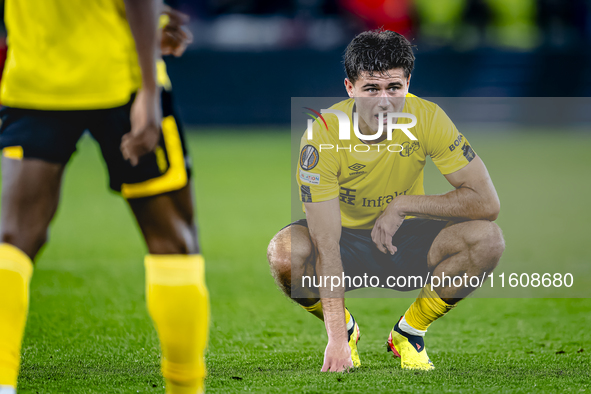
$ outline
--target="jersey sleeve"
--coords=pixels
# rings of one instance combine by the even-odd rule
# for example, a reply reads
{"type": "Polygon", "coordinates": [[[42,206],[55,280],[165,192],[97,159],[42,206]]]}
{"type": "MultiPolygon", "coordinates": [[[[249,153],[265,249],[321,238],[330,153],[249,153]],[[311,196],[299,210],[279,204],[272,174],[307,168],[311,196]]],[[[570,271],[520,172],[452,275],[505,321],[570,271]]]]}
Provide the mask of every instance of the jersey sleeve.
{"type": "Polygon", "coordinates": [[[466,138],[459,132],[451,120],[443,110],[437,106],[427,134],[427,154],[430,155],[434,163],[443,175],[450,174],[461,169],[473,160],[476,155],[466,138]]]}
{"type": "Polygon", "coordinates": [[[337,197],[339,193],[338,178],[339,167],[340,169],[338,154],[334,154],[334,149],[327,149],[329,145],[336,146],[336,142],[331,138],[324,125],[320,126],[317,121],[313,123],[313,135],[311,139],[308,138],[307,133],[302,137],[296,175],[300,193],[299,194],[302,202],[318,202],[327,201],[337,197]]]}

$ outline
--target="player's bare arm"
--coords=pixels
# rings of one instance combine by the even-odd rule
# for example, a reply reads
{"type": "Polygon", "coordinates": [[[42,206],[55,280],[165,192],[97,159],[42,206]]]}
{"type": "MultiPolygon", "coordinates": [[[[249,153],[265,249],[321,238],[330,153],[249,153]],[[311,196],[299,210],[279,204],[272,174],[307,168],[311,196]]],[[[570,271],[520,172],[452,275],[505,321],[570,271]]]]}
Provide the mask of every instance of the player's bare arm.
{"type": "Polygon", "coordinates": [[[124,158],[130,161],[132,165],[137,165],[140,157],[155,149],[159,139],[160,133],[161,114],[159,90],[156,79],[156,61],[159,53],[157,49],[158,41],[158,36],[157,32],[159,12],[163,4],[158,0],[125,0],[126,13],[128,22],[135,41],[142,78],[142,86],[137,95],[131,110],[131,120],[132,130],[122,138],[121,149],[124,158]]]}
{"type": "Polygon", "coordinates": [[[396,253],[396,248],[392,243],[392,238],[404,220],[405,216],[412,216],[430,219],[454,221],[467,220],[486,220],[495,221],[500,211],[500,202],[492,181],[484,164],[477,155],[471,162],[461,169],[445,176],[448,181],[456,189],[442,195],[401,195],[394,199],[387,207],[382,215],[377,219],[372,232],[372,238],[378,248],[384,253],[396,253]]]}
{"type": "MultiPolygon", "coordinates": [[[[343,272],[340,251],[341,223],[339,202],[336,198],[328,201],[313,203],[305,203],[306,213],[311,240],[317,252],[316,273],[319,277],[326,276],[341,276],[343,272]]],[[[345,319],[344,295],[345,291],[344,287],[337,287],[332,291],[327,287],[320,287],[319,291],[324,315],[324,320],[329,342],[326,347],[322,372],[338,372],[353,367],[351,356],[351,350],[348,343],[348,336],[345,319]]]]}

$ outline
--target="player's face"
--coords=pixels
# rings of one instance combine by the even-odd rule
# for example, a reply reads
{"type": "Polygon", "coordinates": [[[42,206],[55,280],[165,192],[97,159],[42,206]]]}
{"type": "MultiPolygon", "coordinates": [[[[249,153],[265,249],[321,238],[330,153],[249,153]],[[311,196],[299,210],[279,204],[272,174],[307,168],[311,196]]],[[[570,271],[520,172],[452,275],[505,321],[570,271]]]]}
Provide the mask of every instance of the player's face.
{"type": "Polygon", "coordinates": [[[402,112],[404,105],[404,98],[408,92],[410,81],[410,77],[405,77],[403,68],[394,68],[385,73],[371,75],[367,72],[363,72],[357,80],[353,84],[349,79],[345,79],[345,85],[349,96],[355,98],[356,110],[359,117],[359,128],[362,134],[374,134],[378,131],[379,125],[379,114],[383,112],[383,117],[384,131],[387,121],[387,112],[402,112]]]}

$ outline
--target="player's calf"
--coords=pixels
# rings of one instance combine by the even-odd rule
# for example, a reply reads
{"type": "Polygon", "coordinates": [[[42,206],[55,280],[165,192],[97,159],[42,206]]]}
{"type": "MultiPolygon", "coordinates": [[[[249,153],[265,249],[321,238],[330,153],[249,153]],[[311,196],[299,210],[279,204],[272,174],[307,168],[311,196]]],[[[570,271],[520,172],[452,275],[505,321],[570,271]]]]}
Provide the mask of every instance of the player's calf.
{"type": "Polygon", "coordinates": [[[35,258],[35,257],[39,251],[48,240],[48,232],[47,228],[39,229],[38,230],[30,229],[26,232],[18,230],[14,228],[4,228],[3,226],[0,237],[2,243],[12,245],[23,251],[25,253],[31,258],[35,258]]]}
{"type": "Polygon", "coordinates": [[[431,283],[435,285],[437,294],[446,302],[453,304],[472,293],[478,286],[472,286],[467,278],[476,277],[480,278],[492,272],[497,266],[505,247],[501,229],[495,223],[485,220],[476,220],[458,223],[443,229],[435,240],[429,253],[429,263],[433,276],[431,283]],[[455,286],[453,280],[456,276],[464,278],[461,284],[456,279],[455,286]]]}

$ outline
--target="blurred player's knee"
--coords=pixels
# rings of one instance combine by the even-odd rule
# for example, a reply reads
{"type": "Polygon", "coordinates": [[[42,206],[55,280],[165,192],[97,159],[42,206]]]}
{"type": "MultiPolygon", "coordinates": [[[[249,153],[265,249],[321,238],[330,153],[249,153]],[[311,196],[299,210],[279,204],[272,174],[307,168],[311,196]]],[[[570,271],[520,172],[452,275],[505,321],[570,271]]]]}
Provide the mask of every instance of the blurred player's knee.
{"type": "Polygon", "coordinates": [[[312,244],[307,233],[307,229],[302,226],[289,226],[280,231],[271,241],[267,250],[267,256],[272,274],[278,284],[285,293],[289,296],[291,292],[291,286],[292,278],[299,277],[308,269],[313,267],[307,267],[306,262],[310,259],[313,254],[312,244]]]}
{"type": "Polygon", "coordinates": [[[24,252],[10,244],[2,243],[0,247],[0,364],[0,386],[16,386],[20,362],[20,350],[27,317],[29,300],[29,284],[33,269],[32,262],[24,252]]]}
{"type": "Polygon", "coordinates": [[[206,347],[209,321],[209,301],[204,275],[204,263],[201,255],[148,255],[145,260],[146,272],[146,293],[148,309],[159,336],[162,350],[162,372],[166,381],[168,394],[201,393],[204,388],[205,369],[204,352],[206,347]]]}
{"type": "Polygon", "coordinates": [[[289,290],[291,279],[291,247],[289,241],[289,233],[288,229],[284,229],[273,238],[270,243],[267,250],[267,258],[271,272],[278,286],[284,291],[289,290]]]}

